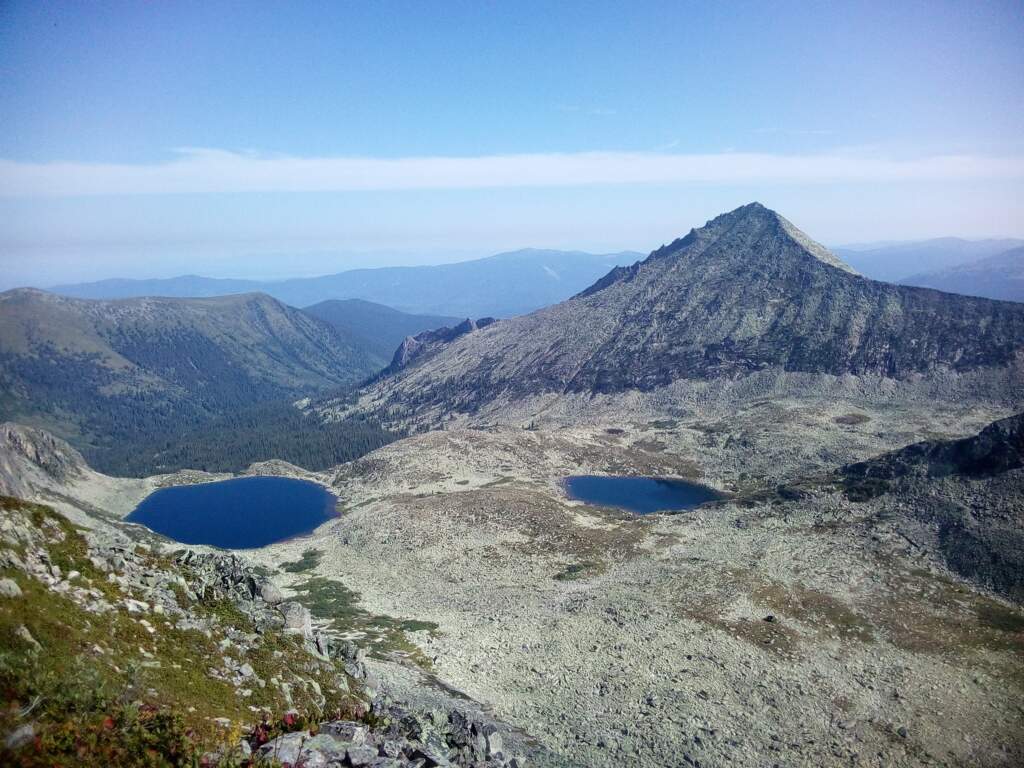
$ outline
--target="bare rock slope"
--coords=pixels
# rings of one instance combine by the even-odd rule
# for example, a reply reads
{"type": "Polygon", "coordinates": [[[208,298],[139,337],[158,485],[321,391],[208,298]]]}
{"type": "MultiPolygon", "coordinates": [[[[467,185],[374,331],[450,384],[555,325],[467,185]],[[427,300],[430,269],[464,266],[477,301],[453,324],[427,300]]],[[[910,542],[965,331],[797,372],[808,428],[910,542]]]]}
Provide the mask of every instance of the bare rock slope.
{"type": "MultiPolygon", "coordinates": [[[[592,766],[739,765],[847,766],[862,763],[901,766],[1019,766],[1022,756],[1021,610],[948,573],[936,549],[908,521],[899,492],[855,504],[825,471],[806,471],[834,467],[934,433],[950,439],[984,427],[979,413],[883,409],[853,417],[833,407],[783,402],[750,407],[726,421],[648,422],[544,430],[441,430],[409,437],[328,472],[305,475],[336,490],[345,511],[312,534],[246,552],[247,559],[275,574],[275,587],[309,605],[313,623],[371,648],[365,662],[384,696],[433,710],[435,698],[493,716],[502,726],[503,754],[528,754],[528,744],[509,749],[516,735],[531,734],[538,744],[524,765],[592,766]],[[632,515],[567,499],[560,479],[576,473],[687,477],[729,491],[729,499],[682,514],[632,515]],[[796,487],[797,493],[772,492],[777,481],[796,487]]],[[[94,473],[60,484],[40,467],[38,501],[62,493],[103,530],[143,537],[158,550],[158,539],[115,519],[140,489],[94,473]],[[117,510],[93,499],[115,486],[122,502],[117,510]],[[99,519],[92,507],[117,514],[99,519]]],[[[436,747],[457,747],[460,720],[448,714],[439,722],[447,735],[436,747]]],[[[149,487],[193,481],[181,476],[148,478],[149,487]]],[[[293,473],[295,468],[272,462],[251,471],[293,473]]],[[[1020,485],[1021,469],[996,476],[1020,485]]],[[[30,465],[24,450],[10,461],[30,465]]]]}
{"type": "Polygon", "coordinates": [[[971,379],[971,398],[1019,401],[1024,393],[1024,377],[1020,369],[1024,347],[1024,306],[864,279],[776,213],[755,202],[718,217],[630,267],[618,267],[578,296],[555,306],[467,333],[412,359],[411,364],[370,388],[363,403],[398,417],[484,412],[498,404],[545,396],[651,393],[681,383],[736,381],[751,377],[801,376],[812,381],[853,377],[894,389],[923,381],[971,379]]]}
{"type": "Polygon", "coordinates": [[[958,573],[1019,602],[1024,601],[1024,413],[994,422],[974,436],[956,440],[934,440],[922,441],[869,460],[848,465],[841,470],[848,498],[871,502],[881,513],[902,521],[903,534],[920,549],[940,553],[950,568],[958,573]]]}

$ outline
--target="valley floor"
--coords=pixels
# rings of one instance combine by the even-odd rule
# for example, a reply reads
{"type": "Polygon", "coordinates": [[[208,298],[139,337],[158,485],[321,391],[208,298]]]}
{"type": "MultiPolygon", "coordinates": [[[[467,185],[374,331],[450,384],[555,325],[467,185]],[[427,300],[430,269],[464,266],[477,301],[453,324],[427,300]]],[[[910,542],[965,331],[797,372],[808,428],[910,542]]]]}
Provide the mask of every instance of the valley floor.
{"type": "MultiPolygon", "coordinates": [[[[334,488],[344,501],[343,515],[311,535],[245,553],[256,563],[290,572],[280,585],[308,592],[335,581],[368,614],[393,617],[405,640],[380,636],[381,658],[404,659],[405,667],[377,661],[383,685],[397,697],[414,695],[421,680],[435,681],[474,699],[548,749],[550,764],[590,766],[635,765],[977,766],[1020,765],[1024,754],[1024,611],[953,576],[900,526],[901,499],[886,496],[863,503],[849,502],[827,473],[834,468],[917,440],[970,434],[1007,413],[977,409],[854,407],[839,403],[765,401],[716,419],[611,420],[588,427],[438,431],[411,437],[313,478],[334,488]],[[559,480],[579,472],[685,476],[729,492],[731,499],[683,514],[636,517],[569,501],[559,480]]],[[[98,506],[116,493],[87,477],[67,492],[71,511],[76,496],[98,506]]],[[[109,511],[123,516],[148,487],[197,475],[136,481],[109,511]]],[[[260,471],[294,474],[296,469],[271,464],[260,471]]],[[[1024,470],[1013,470],[1013,484],[1024,490],[1024,470]]]]}
{"type": "Polygon", "coordinates": [[[1024,614],[953,579],[901,534],[881,503],[853,504],[827,482],[809,484],[798,501],[760,494],[758,490],[924,437],[974,432],[997,414],[970,411],[926,414],[862,410],[768,403],[712,424],[628,423],[551,431],[433,432],[403,441],[341,468],[331,480],[348,504],[346,514],[311,540],[287,542],[256,555],[267,562],[292,560],[311,547],[323,552],[314,571],[358,591],[367,610],[435,623],[439,630],[416,635],[436,674],[540,740],[567,761],[582,765],[726,764],[887,765],[1013,765],[1024,759],[1024,656],[1024,614]],[[688,476],[736,493],[735,500],[689,513],[637,518],[568,501],[559,478],[579,471],[688,476]]]}

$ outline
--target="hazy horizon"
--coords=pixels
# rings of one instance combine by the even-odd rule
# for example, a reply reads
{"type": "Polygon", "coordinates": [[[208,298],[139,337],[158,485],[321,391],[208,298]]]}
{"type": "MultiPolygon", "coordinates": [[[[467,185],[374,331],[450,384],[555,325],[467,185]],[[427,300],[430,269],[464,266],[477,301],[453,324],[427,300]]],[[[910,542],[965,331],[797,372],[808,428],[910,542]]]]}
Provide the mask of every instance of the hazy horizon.
{"type": "MultiPolygon", "coordinates": [[[[80,279],[61,279],[35,283],[20,282],[5,275],[0,277],[0,291],[26,287],[48,290],[65,285],[84,284],[109,280],[165,280],[190,276],[218,279],[268,282],[320,277],[351,270],[396,267],[437,266],[487,258],[493,256],[530,250],[583,251],[575,248],[550,248],[523,246],[499,250],[492,253],[479,253],[475,251],[457,251],[432,253],[410,252],[342,253],[306,254],[305,267],[283,272],[263,271],[208,271],[194,270],[176,271],[173,267],[155,270],[144,265],[129,266],[122,271],[98,276],[93,272],[80,279]]],[[[828,248],[852,251],[861,251],[947,239],[954,239],[975,242],[998,240],[1024,240],[1020,238],[998,236],[979,238],[962,238],[955,236],[907,240],[891,240],[825,244],[828,248]]],[[[604,251],[584,251],[596,255],[632,252],[643,258],[659,246],[654,246],[646,250],[632,248],[604,251]]],[[[288,258],[287,254],[272,255],[263,263],[270,268],[281,268],[281,261],[288,258]]],[[[242,255],[238,261],[252,261],[252,255],[242,255]]],[[[199,260],[184,264],[203,263],[199,260]]]]}
{"type": "Polygon", "coordinates": [[[196,274],[266,279],[331,273],[357,267],[458,261],[525,247],[644,253],[743,203],[758,199],[825,244],[946,237],[1024,237],[1024,10],[1019,4],[883,3],[718,7],[652,1],[644,13],[612,4],[484,6],[455,3],[439,11],[414,3],[362,8],[311,4],[253,9],[215,3],[77,5],[13,2],[0,5],[0,105],[6,120],[0,143],[0,271],[5,285],[44,285],[108,278],[196,274]]]}

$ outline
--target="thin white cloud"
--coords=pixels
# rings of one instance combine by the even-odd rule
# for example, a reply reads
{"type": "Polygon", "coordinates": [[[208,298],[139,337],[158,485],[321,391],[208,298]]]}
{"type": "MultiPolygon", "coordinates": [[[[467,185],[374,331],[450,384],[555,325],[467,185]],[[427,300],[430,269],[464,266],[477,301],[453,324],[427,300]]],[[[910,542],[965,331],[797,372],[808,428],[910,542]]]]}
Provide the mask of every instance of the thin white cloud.
{"type": "Polygon", "coordinates": [[[822,183],[1024,179],[1024,156],[943,155],[909,159],[895,159],[861,153],[790,155],[732,152],[713,154],[676,154],[661,152],[603,152],[502,155],[471,157],[413,157],[392,159],[349,157],[296,157],[235,153],[222,149],[180,149],[178,159],[157,164],[35,163],[0,160],[0,197],[41,197],[207,193],[449,189],[574,186],[602,184],[745,183],[817,184],[822,183]]]}
{"type": "Polygon", "coordinates": [[[778,134],[792,136],[827,136],[835,134],[835,131],[830,129],[794,129],[771,127],[766,127],[754,129],[750,132],[757,134],[778,134]]]}

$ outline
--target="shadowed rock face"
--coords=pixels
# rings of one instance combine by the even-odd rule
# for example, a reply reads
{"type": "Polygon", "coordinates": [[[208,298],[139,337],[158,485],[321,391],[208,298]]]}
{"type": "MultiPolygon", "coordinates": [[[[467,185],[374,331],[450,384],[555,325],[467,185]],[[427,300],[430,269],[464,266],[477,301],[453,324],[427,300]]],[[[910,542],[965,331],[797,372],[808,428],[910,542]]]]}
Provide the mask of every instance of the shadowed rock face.
{"type": "Polygon", "coordinates": [[[512,399],[540,393],[649,391],[680,380],[704,381],[738,377],[768,369],[815,374],[875,376],[903,380],[930,373],[1005,367],[1019,362],[1024,345],[1024,306],[877,282],[863,278],[776,213],[755,202],[718,217],[630,267],[617,268],[589,289],[561,304],[472,333],[419,356],[387,386],[396,402],[409,393],[418,402],[471,408],[502,395],[512,399]]]}
{"type": "Polygon", "coordinates": [[[891,480],[903,477],[941,477],[956,475],[976,478],[993,476],[1024,466],[1024,412],[993,423],[976,435],[955,441],[923,441],[873,459],[844,467],[843,472],[848,478],[873,478],[881,480],[891,480]]]}
{"type": "Polygon", "coordinates": [[[843,467],[840,471],[848,498],[859,501],[877,499],[885,507],[887,501],[898,501],[894,514],[903,519],[911,539],[939,551],[953,571],[1020,602],[1024,602],[1024,419],[1023,413],[993,423],[975,435],[958,440],[920,442],[872,459],[843,467]]]}

